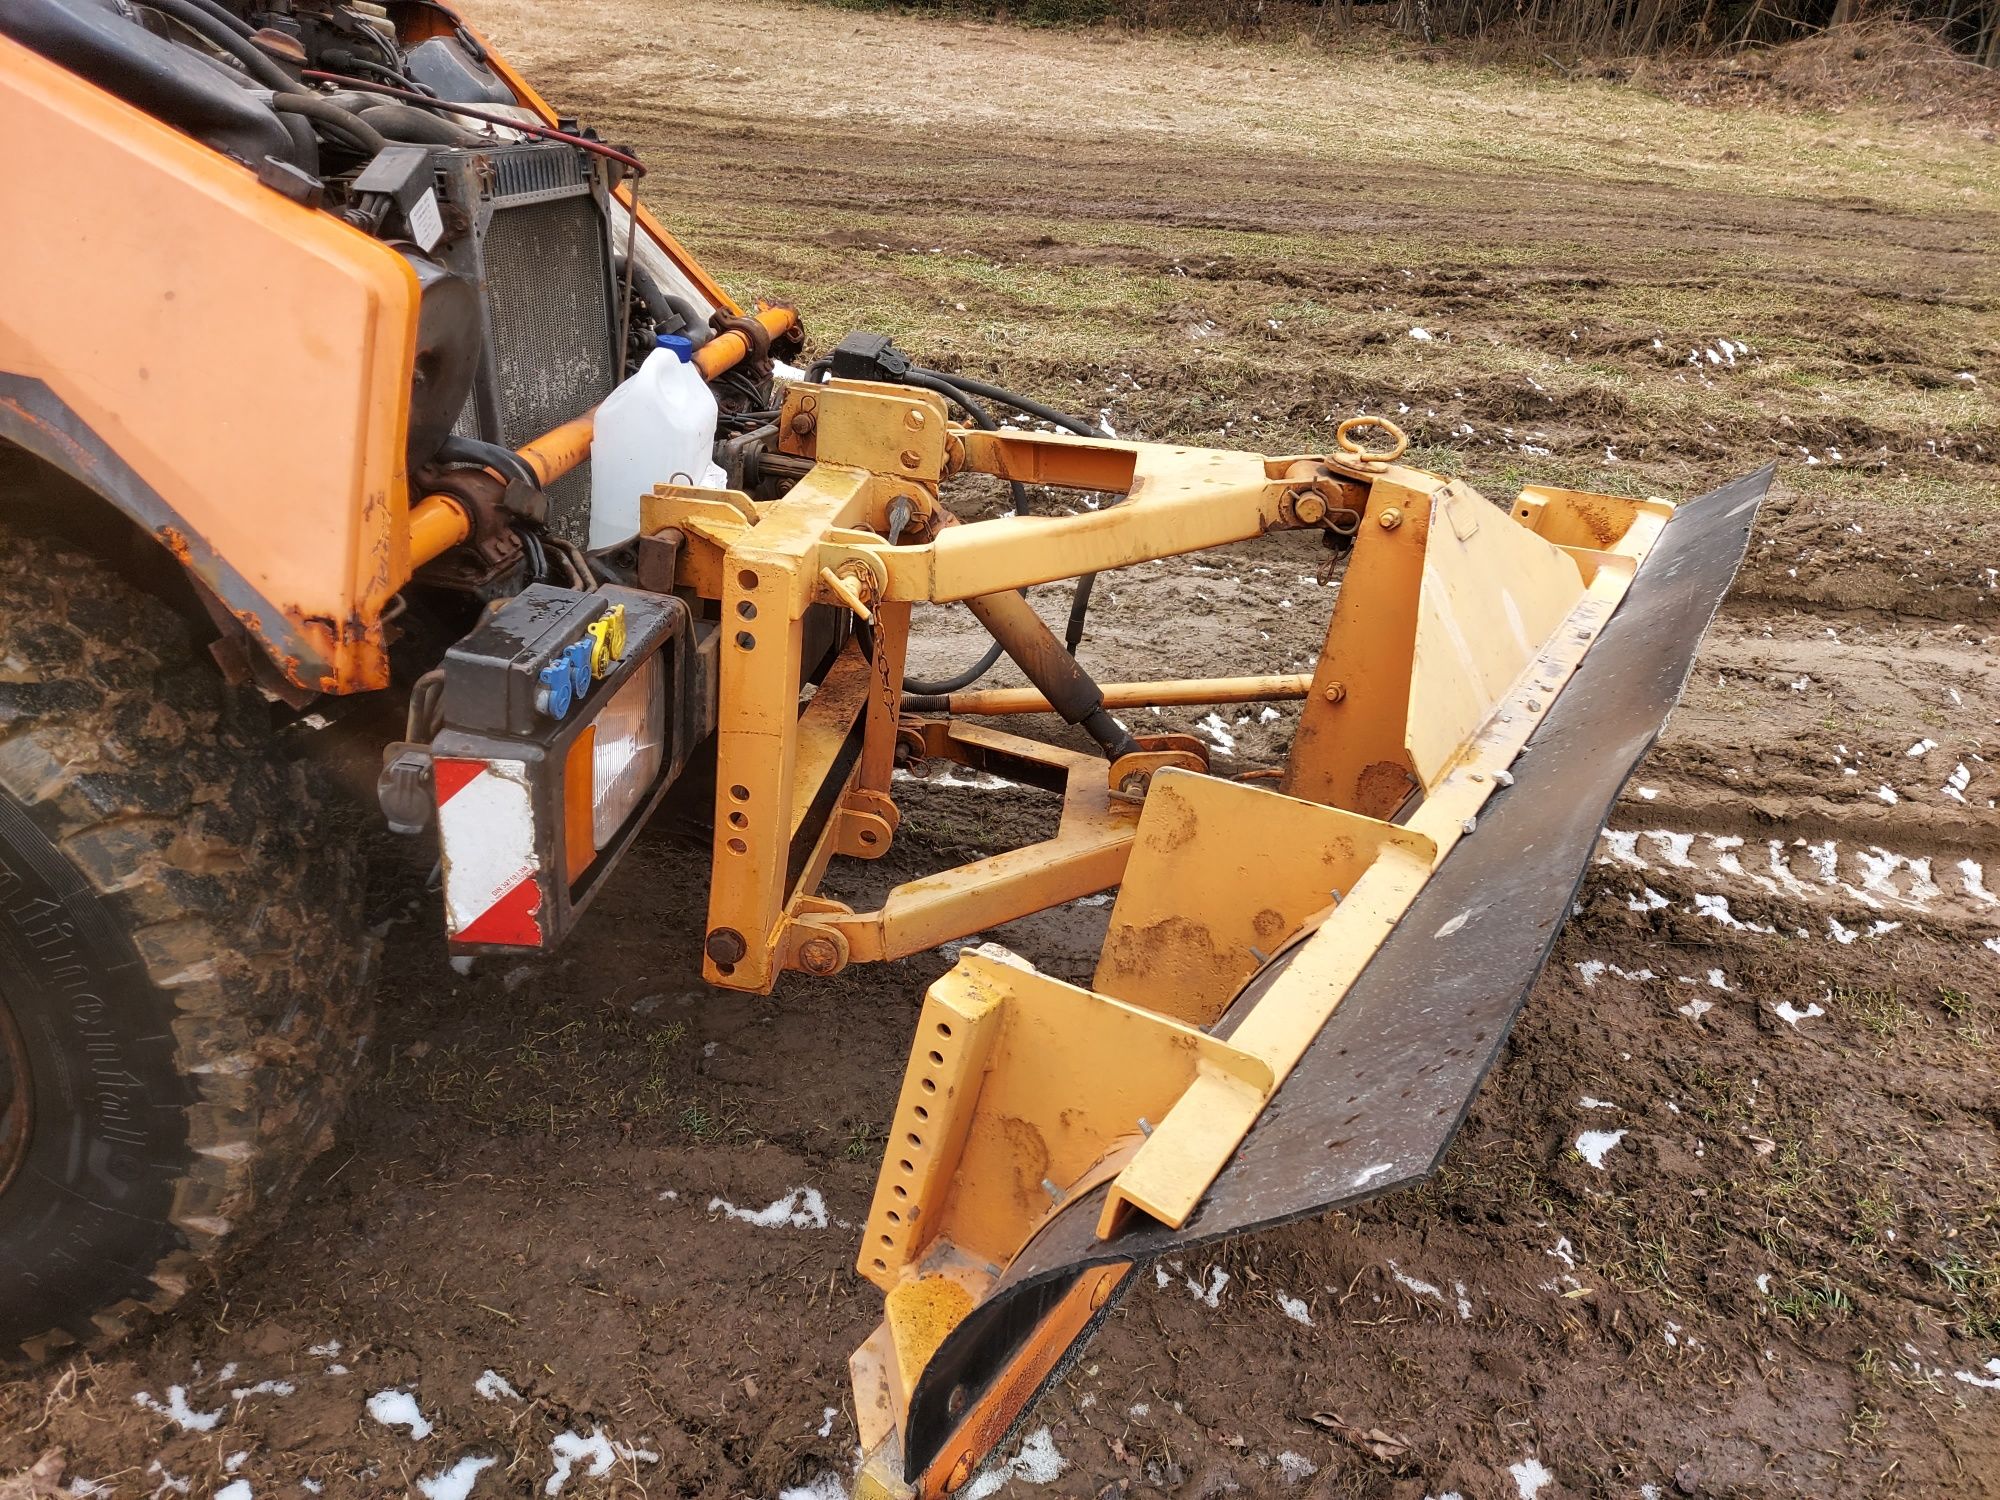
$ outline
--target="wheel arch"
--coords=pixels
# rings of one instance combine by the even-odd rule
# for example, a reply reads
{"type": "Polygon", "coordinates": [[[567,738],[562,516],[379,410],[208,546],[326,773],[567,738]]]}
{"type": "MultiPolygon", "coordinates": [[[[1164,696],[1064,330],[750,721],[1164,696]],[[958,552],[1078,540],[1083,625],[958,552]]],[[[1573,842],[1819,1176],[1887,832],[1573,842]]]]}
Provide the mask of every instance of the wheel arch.
{"type": "Polygon", "coordinates": [[[15,449],[76,488],[45,484],[34,487],[45,516],[78,543],[127,573],[193,623],[205,623],[226,643],[218,654],[228,674],[254,676],[261,686],[298,706],[313,695],[313,686],[333,675],[333,665],[301,624],[272,603],[226,558],[220,556],[150,483],[44,381],[0,369],[0,450],[15,449]],[[151,566],[135,566],[135,542],[145,541],[151,566]]]}

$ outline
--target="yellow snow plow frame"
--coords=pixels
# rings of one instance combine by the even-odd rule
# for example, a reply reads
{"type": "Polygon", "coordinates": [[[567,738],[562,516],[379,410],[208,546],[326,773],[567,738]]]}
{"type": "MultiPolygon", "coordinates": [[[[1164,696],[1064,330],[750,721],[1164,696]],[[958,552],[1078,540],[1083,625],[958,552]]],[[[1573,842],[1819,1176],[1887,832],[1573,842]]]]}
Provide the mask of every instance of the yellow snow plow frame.
{"type": "MultiPolygon", "coordinates": [[[[668,549],[677,585],[718,602],[723,629],[714,859],[704,974],[715,985],[765,992],[787,968],[829,975],[856,961],[902,957],[1116,886],[1109,930],[1089,988],[1053,979],[1002,949],[971,949],[927,992],[857,1265],[886,1294],[886,1320],[852,1360],[864,1462],[858,1493],[945,1494],[967,1482],[1130,1267],[1096,1266],[1042,1305],[1001,1371],[951,1413],[952,1440],[933,1454],[908,1451],[911,1395],[937,1349],[1062,1208],[1094,1193],[1100,1239],[1138,1221],[1183,1226],[1375,952],[1482,810],[1619,603],[1674,508],[1665,502],[1530,488],[1504,511],[1461,483],[1397,464],[1402,434],[1370,418],[1343,425],[1334,454],[1288,457],[951,426],[940,398],[908,387],[837,381],[789,387],[780,424],[785,450],[814,466],[777,502],[664,485],[645,501],[641,545],[668,549]],[[1094,692],[1014,590],[1252,538],[1277,528],[1317,531],[1351,552],[1290,756],[1274,781],[1211,775],[1202,743],[1178,734],[1133,739],[1100,756],[904,710],[900,691],[913,604],[966,601],[1073,723],[1094,692]],[[1061,825],[1051,839],[896,887],[876,909],[857,911],[818,892],[833,856],[881,857],[896,835],[895,768],[950,761],[1062,793],[1061,825]],[[966,472],[1109,496],[1100,508],[958,525],[938,500],[941,485],[966,472]],[[855,632],[802,708],[797,702],[807,610],[829,603],[853,612],[855,632]],[[1237,1001],[1281,953],[1289,962],[1246,1006],[1237,1001]]],[[[1256,682],[1157,683],[1160,700],[1202,702],[1258,695],[1256,682]]]]}

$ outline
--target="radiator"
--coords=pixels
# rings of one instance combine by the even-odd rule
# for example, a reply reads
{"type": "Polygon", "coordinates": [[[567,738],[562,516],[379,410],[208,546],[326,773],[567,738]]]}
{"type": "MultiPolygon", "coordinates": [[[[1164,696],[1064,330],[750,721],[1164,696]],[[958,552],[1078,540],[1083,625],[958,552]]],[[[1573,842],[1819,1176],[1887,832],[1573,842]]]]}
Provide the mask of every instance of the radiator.
{"type": "MultiPolygon", "coordinates": [[[[457,430],[514,448],[597,405],[616,383],[614,314],[608,241],[599,180],[585,154],[555,142],[446,153],[447,194],[464,207],[476,230],[453,247],[484,291],[484,352],[475,387],[457,430]]],[[[580,545],[588,535],[589,477],[586,464],[549,486],[549,530],[580,545]]]]}

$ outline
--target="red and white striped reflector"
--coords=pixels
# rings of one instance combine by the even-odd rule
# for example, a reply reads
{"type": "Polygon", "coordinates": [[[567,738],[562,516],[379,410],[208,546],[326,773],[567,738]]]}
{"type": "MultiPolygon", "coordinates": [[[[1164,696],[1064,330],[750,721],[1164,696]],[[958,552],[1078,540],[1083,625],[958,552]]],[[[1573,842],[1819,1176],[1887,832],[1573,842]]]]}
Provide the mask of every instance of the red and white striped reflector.
{"type": "Polygon", "coordinates": [[[439,816],[448,936],[456,942],[538,947],[543,945],[533,807],[525,761],[440,759],[433,763],[439,816]]]}

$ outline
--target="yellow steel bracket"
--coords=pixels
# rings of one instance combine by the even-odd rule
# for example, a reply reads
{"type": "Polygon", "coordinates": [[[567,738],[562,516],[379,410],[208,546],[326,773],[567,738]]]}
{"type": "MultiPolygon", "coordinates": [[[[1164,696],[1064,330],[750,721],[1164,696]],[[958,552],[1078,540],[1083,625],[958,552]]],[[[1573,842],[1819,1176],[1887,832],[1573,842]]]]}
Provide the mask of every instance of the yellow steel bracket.
{"type": "MultiPolygon", "coordinates": [[[[862,1485],[883,1494],[942,1494],[966,1478],[973,1457],[1011,1418],[1127,1264],[1095,1271],[1049,1312],[926,1473],[905,1482],[898,1457],[908,1398],[928,1359],[1054,1211],[1108,1183],[1095,1228],[1108,1240],[1134,1215],[1183,1226],[1275,1093],[1452,847],[1475,831],[1482,808],[1587,651],[1672,511],[1665,503],[1533,489],[1502,511],[1468,488],[1362,450],[1322,461],[1366,474],[1349,563],[1300,728],[1278,786],[1223,781],[1186,769],[1152,768],[1091,988],[1085,991],[1008,962],[969,955],[932,990],[920,1021],[859,1265],[888,1294],[885,1324],[852,1361],[867,1458],[862,1485]]],[[[951,592],[958,562],[931,548],[928,575],[888,557],[891,596],[917,578],[951,592]]],[[[968,461],[1023,455],[985,448],[968,434],[968,461]]],[[[1295,508],[1307,473],[1289,486],[1295,508]]],[[[1135,452],[1135,475],[1154,460],[1135,452]]]]}

